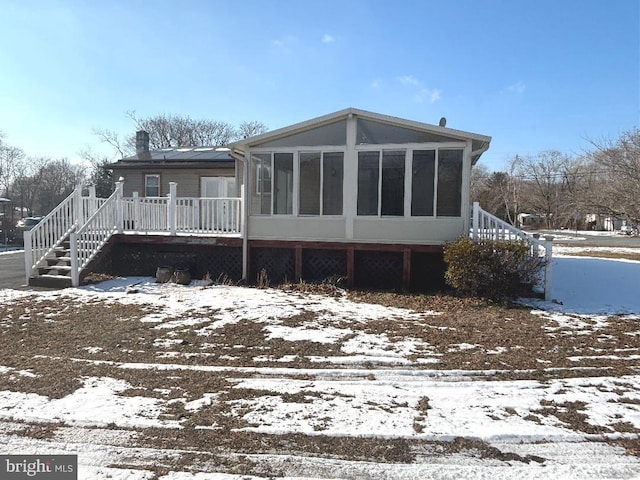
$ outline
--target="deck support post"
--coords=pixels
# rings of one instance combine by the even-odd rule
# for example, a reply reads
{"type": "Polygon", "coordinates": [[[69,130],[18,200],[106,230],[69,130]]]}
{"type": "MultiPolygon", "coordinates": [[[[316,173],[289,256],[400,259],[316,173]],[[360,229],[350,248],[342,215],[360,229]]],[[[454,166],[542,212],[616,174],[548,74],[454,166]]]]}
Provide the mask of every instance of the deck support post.
{"type": "Polygon", "coordinates": [[[169,232],[172,236],[176,234],[176,210],[177,186],[177,182],[169,182],[170,191],[168,201],[168,210],[167,214],[168,216],[167,221],[169,232]]]}
{"type": "Polygon", "coordinates": [[[403,289],[407,290],[410,286],[411,272],[411,249],[406,247],[403,251],[403,262],[402,281],[402,285],[403,289]]]}
{"type": "Polygon", "coordinates": [[[349,247],[347,250],[347,284],[348,288],[353,288],[355,281],[354,274],[355,276],[355,251],[353,247],[349,247]]]}
{"type": "Polygon", "coordinates": [[[303,250],[301,245],[297,244],[295,247],[295,260],[294,264],[295,274],[295,280],[298,284],[302,279],[302,250],[303,250]]]}

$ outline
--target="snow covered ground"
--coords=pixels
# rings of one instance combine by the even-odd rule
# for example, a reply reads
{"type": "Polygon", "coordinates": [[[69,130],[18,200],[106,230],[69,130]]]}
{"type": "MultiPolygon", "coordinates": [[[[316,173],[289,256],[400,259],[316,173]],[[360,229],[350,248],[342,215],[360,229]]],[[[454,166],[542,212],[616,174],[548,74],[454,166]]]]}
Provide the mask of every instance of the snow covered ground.
{"type": "Polygon", "coordinates": [[[0,290],[0,454],[78,454],[81,479],[231,480],[273,478],[305,479],[594,478],[640,478],[640,291],[640,262],[561,256],[554,258],[553,302],[531,301],[531,312],[463,304],[460,310],[434,306],[420,309],[359,302],[344,295],[330,296],[226,286],[156,284],[149,278],[124,278],[82,288],[47,292],[0,290]]]}

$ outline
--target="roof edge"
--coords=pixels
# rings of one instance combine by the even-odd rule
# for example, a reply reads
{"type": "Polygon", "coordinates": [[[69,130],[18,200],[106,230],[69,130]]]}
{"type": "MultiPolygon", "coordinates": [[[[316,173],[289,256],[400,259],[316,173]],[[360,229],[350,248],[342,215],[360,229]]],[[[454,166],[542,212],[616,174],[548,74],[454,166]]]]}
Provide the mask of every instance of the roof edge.
{"type": "Polygon", "coordinates": [[[368,119],[374,120],[384,123],[422,130],[430,131],[442,135],[467,139],[490,143],[492,138],[488,136],[471,132],[449,128],[388,115],[363,110],[350,107],[345,109],[280,128],[275,130],[234,142],[230,143],[229,148],[234,149],[243,150],[243,147],[252,146],[256,144],[286,136],[293,133],[306,130],[326,124],[335,122],[353,115],[368,119]]]}

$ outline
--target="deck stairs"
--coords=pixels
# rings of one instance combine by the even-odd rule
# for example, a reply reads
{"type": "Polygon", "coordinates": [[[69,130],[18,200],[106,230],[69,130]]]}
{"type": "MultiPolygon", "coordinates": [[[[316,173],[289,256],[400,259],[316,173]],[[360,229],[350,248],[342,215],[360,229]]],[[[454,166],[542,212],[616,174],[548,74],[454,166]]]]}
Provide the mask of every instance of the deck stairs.
{"type": "Polygon", "coordinates": [[[72,286],[71,268],[71,248],[68,235],[60,244],[49,251],[44,258],[44,265],[37,267],[37,275],[30,276],[29,281],[29,286],[35,286],[55,288],[64,288],[72,286]]]}
{"type": "Polygon", "coordinates": [[[24,234],[26,280],[28,285],[56,288],[80,285],[81,280],[89,273],[92,264],[108,252],[114,235],[127,233],[138,234],[228,236],[241,237],[243,228],[242,215],[245,189],[241,188],[241,197],[199,198],[177,197],[177,183],[170,181],[170,194],[165,198],[139,198],[135,192],[132,198],[123,198],[123,182],[116,182],[115,192],[108,198],[96,198],[94,187],[83,188],[79,187],[33,228],[24,234]],[[88,189],[88,195],[83,194],[88,189]]]}

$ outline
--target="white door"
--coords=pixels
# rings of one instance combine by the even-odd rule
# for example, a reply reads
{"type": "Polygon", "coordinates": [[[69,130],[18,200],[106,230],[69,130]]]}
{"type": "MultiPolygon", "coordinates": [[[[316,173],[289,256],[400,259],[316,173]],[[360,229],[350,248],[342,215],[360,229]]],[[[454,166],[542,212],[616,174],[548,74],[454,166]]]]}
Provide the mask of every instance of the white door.
{"type": "Polygon", "coordinates": [[[201,197],[217,200],[203,200],[201,207],[203,228],[207,229],[212,228],[217,230],[230,231],[236,229],[236,210],[239,206],[239,202],[233,202],[226,199],[236,197],[236,182],[235,177],[201,177],[201,197]]]}

